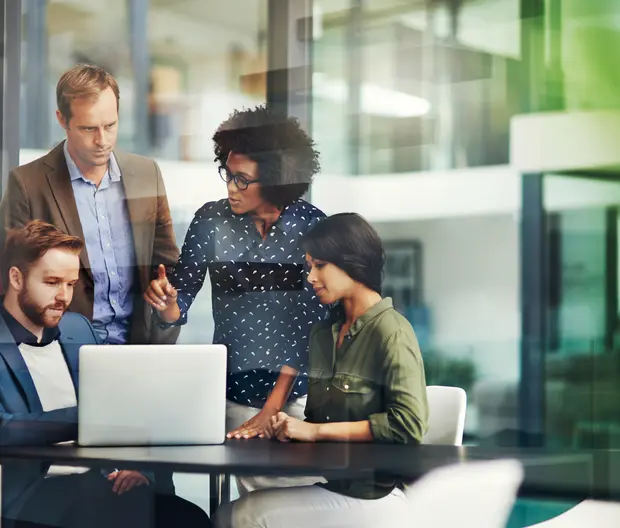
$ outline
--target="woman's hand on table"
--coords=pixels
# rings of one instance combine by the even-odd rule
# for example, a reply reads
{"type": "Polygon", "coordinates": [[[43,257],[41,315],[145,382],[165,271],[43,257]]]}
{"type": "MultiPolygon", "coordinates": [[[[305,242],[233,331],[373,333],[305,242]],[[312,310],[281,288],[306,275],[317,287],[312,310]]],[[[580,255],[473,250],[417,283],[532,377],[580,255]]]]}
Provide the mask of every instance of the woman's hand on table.
{"type": "Polygon", "coordinates": [[[277,413],[276,409],[272,410],[265,406],[261,411],[248,421],[244,422],[241,426],[227,434],[227,439],[240,439],[263,438],[271,438],[273,434],[272,429],[272,419],[277,413]]]}
{"type": "Polygon", "coordinates": [[[272,420],[273,436],[282,442],[287,442],[294,440],[305,442],[316,442],[319,438],[319,424],[315,424],[303,421],[292,417],[283,412],[279,412],[272,420]]]}

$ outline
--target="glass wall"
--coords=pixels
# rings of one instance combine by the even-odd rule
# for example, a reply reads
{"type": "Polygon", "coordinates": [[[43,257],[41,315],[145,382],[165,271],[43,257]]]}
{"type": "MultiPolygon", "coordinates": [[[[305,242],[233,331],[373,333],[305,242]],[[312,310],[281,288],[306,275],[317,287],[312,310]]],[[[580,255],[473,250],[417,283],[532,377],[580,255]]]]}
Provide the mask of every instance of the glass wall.
{"type": "Polygon", "coordinates": [[[517,1],[463,3],[460,9],[452,12],[442,2],[381,2],[369,0],[334,9],[331,2],[319,2],[322,31],[314,43],[314,134],[322,147],[325,168],[329,171],[366,174],[381,174],[501,164],[508,162],[509,119],[518,111],[518,86],[516,82],[520,66],[520,27],[517,1]],[[341,141],[333,141],[340,134],[341,141]]]}
{"type": "MultiPolygon", "coordinates": [[[[524,0],[419,1],[409,0],[314,0],[310,130],[321,152],[322,170],[311,190],[312,201],[328,214],[356,210],[373,223],[385,241],[388,260],[385,291],[414,326],[421,342],[430,384],[452,384],[466,388],[469,398],[466,432],[470,441],[517,442],[522,360],[522,262],[528,258],[528,238],[521,239],[523,222],[522,171],[510,151],[515,117],[552,110],[566,116],[620,108],[618,61],[620,57],[620,4],[613,0],[545,0],[543,12],[530,12],[535,3],[524,0]]],[[[107,68],[119,81],[121,91],[120,148],[156,158],[163,172],[179,244],[197,207],[226,195],[214,166],[211,135],[231,110],[268,101],[269,34],[286,31],[291,44],[302,42],[297,21],[289,28],[268,26],[268,0],[183,0],[23,0],[20,111],[20,163],[36,159],[64,137],[54,115],[56,82],[63,71],[78,62],[94,62],[107,68]]],[[[614,382],[618,336],[617,181],[620,160],[598,162],[606,143],[600,149],[584,148],[592,160],[565,171],[562,162],[580,148],[560,150],[560,163],[526,167],[544,179],[543,207],[546,221],[540,224],[546,261],[544,358],[544,429],[550,444],[581,447],[618,440],[614,382]]],[[[199,297],[180,339],[185,342],[208,342],[212,332],[208,285],[199,297]]],[[[545,137],[533,135],[526,147],[533,153],[545,137]]],[[[560,124],[545,134],[566,141],[560,124]]],[[[573,133],[588,137],[590,129],[576,127],[573,133]]]]}
{"type": "Polygon", "coordinates": [[[617,380],[620,364],[618,350],[618,215],[620,200],[620,177],[608,177],[604,179],[556,175],[546,175],[545,180],[545,208],[547,215],[548,264],[549,271],[548,340],[546,360],[546,433],[551,444],[574,448],[613,447],[620,445],[620,422],[617,411],[619,397],[617,380]]]}
{"type": "MultiPolygon", "coordinates": [[[[620,2],[613,0],[313,0],[311,51],[311,84],[294,93],[268,93],[268,72],[288,66],[269,64],[271,36],[293,48],[309,39],[301,20],[291,20],[288,27],[270,24],[269,0],[22,0],[20,164],[38,158],[65,137],[55,118],[55,86],[61,73],[78,62],[100,63],[116,77],[121,88],[119,148],[156,158],[163,172],[179,245],[197,208],[227,194],[214,165],[211,138],[217,126],[233,109],[285,98],[310,104],[310,131],[320,149],[322,169],[311,189],[311,201],[328,214],[354,210],[371,221],[385,242],[387,261],[384,292],[414,327],[421,345],[429,384],[456,385],[468,391],[466,443],[517,444],[530,425],[547,446],[577,448],[620,446],[620,416],[618,412],[620,276],[619,244],[620,156],[616,143],[620,130],[620,40],[620,2]],[[526,306],[540,306],[539,333],[526,336],[526,306]],[[539,202],[522,192],[525,172],[543,185],[539,202]],[[538,292],[523,267],[539,253],[542,261],[534,273],[542,285],[538,292]],[[516,143],[515,125],[530,117],[534,121],[516,143]],[[524,214],[541,213],[534,230],[525,230],[524,214]],[[538,339],[540,362],[525,349],[538,339]],[[528,400],[522,394],[531,389],[541,397],[528,400]],[[543,423],[530,423],[530,416],[540,415],[543,423]],[[528,153],[526,163],[516,154],[528,153]]],[[[213,330],[208,280],[181,334],[181,343],[209,343],[213,330]]]]}
{"type": "Polygon", "coordinates": [[[385,294],[393,296],[397,308],[412,322],[422,346],[429,384],[457,385],[466,389],[469,395],[466,432],[473,438],[492,437],[517,428],[520,344],[519,279],[519,174],[508,166],[510,117],[519,112],[518,78],[521,64],[519,1],[463,3],[459,11],[449,11],[447,2],[340,2],[338,6],[318,0],[314,5],[320,21],[313,48],[313,135],[321,150],[323,171],[313,186],[313,202],[328,213],[355,210],[371,220],[385,241],[388,259],[385,294]]]}
{"type": "MultiPolygon", "coordinates": [[[[22,0],[21,84],[20,99],[20,165],[40,157],[65,137],[56,119],[56,84],[62,73],[79,62],[97,63],[114,75],[120,86],[120,106],[118,148],[155,158],[160,166],[166,187],[178,245],[182,242],[195,211],[205,203],[226,196],[226,189],[216,170],[211,138],[217,127],[235,109],[265,103],[267,95],[267,73],[268,1],[235,0],[234,4],[216,0],[22,0]]],[[[182,343],[207,343],[212,341],[213,325],[209,280],[192,306],[192,313],[178,340],[182,343]]],[[[208,510],[208,480],[203,476],[175,475],[176,491],[208,510]]]]}
{"type": "Polygon", "coordinates": [[[387,289],[414,326],[422,343],[429,383],[453,384],[466,388],[469,397],[466,431],[472,440],[508,444],[521,442],[521,433],[530,433],[550,445],[591,446],[611,441],[618,421],[610,417],[617,398],[609,390],[614,371],[615,301],[615,264],[607,259],[615,244],[610,230],[614,223],[609,210],[618,194],[608,193],[602,206],[596,185],[573,190],[573,204],[562,211],[562,180],[577,186],[575,177],[555,176],[550,168],[571,167],[585,184],[618,173],[608,166],[601,176],[599,164],[611,136],[601,123],[588,128],[589,112],[619,108],[614,64],[620,57],[617,1],[548,0],[542,3],[513,0],[486,0],[463,2],[352,1],[334,3],[315,1],[320,24],[314,40],[313,85],[313,133],[323,155],[323,173],[312,188],[315,203],[329,213],[354,209],[371,220],[385,240],[388,254],[387,289]],[[524,305],[533,301],[521,263],[531,257],[532,238],[522,237],[522,211],[545,207],[544,221],[538,225],[547,267],[537,270],[545,284],[543,295],[535,300],[547,315],[542,336],[523,335],[524,305]],[[525,171],[511,149],[513,119],[530,114],[537,119],[523,139],[524,150],[530,154],[525,171]],[[544,202],[523,203],[521,172],[534,172],[544,179],[544,202]],[[579,161],[569,160],[571,147],[561,147],[570,134],[589,134],[588,129],[598,134],[579,161]],[[543,409],[541,424],[533,424],[535,413],[518,407],[535,401],[522,398],[538,375],[545,382],[534,405],[543,409]],[[536,359],[522,351],[534,338],[543,342],[544,371],[537,370],[536,359]],[[593,284],[576,286],[570,273],[586,273],[593,284]],[[548,148],[543,136],[557,137],[557,147],[548,148]],[[555,115],[568,121],[545,121],[555,115]],[[576,383],[571,374],[588,377],[576,383]]]}
{"type": "Polygon", "coordinates": [[[104,3],[93,0],[23,0],[22,107],[24,114],[21,143],[24,148],[46,149],[65,137],[53,118],[55,107],[55,85],[62,72],[80,61],[102,65],[115,76],[120,85],[122,118],[120,122],[119,147],[164,159],[190,161],[212,161],[210,139],[214,130],[233,108],[265,102],[266,95],[266,2],[247,1],[232,13],[217,2],[183,1],[144,1],[112,0],[104,3]],[[146,130],[138,127],[140,106],[146,109],[146,130]]]}
{"type": "MultiPolygon", "coordinates": [[[[150,1],[118,0],[23,0],[21,120],[20,163],[34,160],[65,137],[55,117],[56,104],[55,93],[56,83],[63,72],[78,62],[97,63],[111,72],[118,81],[121,93],[118,148],[154,157],[159,161],[166,186],[178,243],[181,244],[194,213],[205,202],[221,198],[227,194],[213,163],[212,135],[219,124],[236,108],[264,103],[266,99],[267,43],[267,2],[248,0],[238,2],[234,11],[217,1],[154,0],[150,1]]],[[[189,323],[182,333],[183,342],[204,342],[212,336],[211,308],[208,283],[197,300],[189,323]]]]}

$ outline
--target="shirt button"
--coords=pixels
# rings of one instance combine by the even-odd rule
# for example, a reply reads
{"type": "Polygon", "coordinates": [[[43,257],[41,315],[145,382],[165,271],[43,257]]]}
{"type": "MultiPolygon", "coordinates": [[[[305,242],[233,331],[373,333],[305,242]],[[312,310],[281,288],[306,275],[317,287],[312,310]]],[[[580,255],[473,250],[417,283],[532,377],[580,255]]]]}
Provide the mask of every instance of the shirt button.
{"type": "Polygon", "coordinates": [[[105,215],[101,215],[101,219],[105,219],[105,215]]]}
{"type": "Polygon", "coordinates": [[[116,272],[112,271],[111,274],[112,276],[116,276],[116,272]]]}
{"type": "Polygon", "coordinates": [[[345,390],[348,390],[349,389],[349,385],[347,384],[345,384],[344,387],[345,390]]]}
{"type": "Polygon", "coordinates": [[[114,300],[112,300],[111,303],[112,305],[116,305],[116,301],[114,300]]]}
{"type": "Polygon", "coordinates": [[[328,387],[325,389],[328,391],[331,389],[328,387]]]}
{"type": "Polygon", "coordinates": [[[329,420],[331,418],[328,416],[326,416],[326,420],[329,420]]]}

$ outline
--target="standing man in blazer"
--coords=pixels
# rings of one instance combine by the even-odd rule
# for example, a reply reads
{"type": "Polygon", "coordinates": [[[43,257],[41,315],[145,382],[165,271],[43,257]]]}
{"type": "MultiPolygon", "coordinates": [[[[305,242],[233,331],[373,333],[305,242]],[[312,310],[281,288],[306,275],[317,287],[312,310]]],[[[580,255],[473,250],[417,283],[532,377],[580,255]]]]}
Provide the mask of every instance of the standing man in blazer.
{"type": "Polygon", "coordinates": [[[7,277],[6,260],[2,253],[7,229],[25,225],[29,220],[36,219],[51,223],[66,233],[84,239],[86,247],[80,257],[80,277],[69,310],[82,314],[90,320],[102,342],[112,344],[175,343],[180,330],[174,328],[164,330],[157,324],[153,324],[152,311],[143,300],[141,294],[149,285],[156,264],[172,266],[177,262],[178,254],[167,197],[159,167],[152,159],[114,150],[118,133],[120,91],[116,80],[101,67],[80,64],[63,73],[57,85],[57,120],[66,133],[66,139],[43,157],[9,172],[7,188],[0,203],[0,263],[5,288],[7,277]]]}

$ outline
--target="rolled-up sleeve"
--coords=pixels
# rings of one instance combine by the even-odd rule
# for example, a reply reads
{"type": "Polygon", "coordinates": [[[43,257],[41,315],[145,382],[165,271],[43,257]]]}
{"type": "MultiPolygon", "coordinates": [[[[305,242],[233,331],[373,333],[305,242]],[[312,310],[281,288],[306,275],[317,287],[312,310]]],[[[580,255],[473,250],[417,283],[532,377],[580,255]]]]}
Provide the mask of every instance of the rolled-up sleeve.
{"type": "Polygon", "coordinates": [[[374,439],[379,442],[408,444],[421,442],[427,428],[428,410],[424,369],[418,344],[413,333],[399,330],[386,339],[385,346],[384,379],[384,399],[386,403],[386,411],[369,416],[370,426],[374,439]]]}

